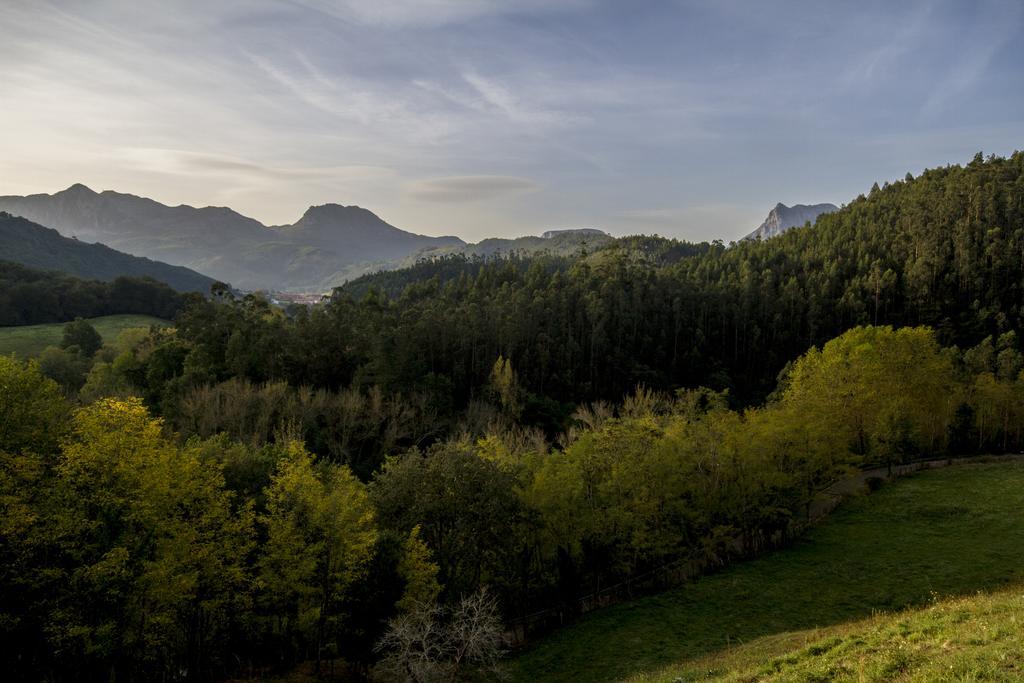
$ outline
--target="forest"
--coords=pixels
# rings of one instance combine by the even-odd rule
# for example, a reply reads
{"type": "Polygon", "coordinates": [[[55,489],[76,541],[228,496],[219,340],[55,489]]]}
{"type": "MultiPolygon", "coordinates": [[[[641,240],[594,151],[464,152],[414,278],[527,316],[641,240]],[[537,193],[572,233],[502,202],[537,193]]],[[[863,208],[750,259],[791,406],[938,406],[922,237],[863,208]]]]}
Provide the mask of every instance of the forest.
{"type": "MultiPolygon", "coordinates": [[[[128,336],[111,345],[67,344],[87,361],[80,381],[68,382],[32,362],[0,357],[0,618],[3,666],[16,677],[206,679],[343,663],[356,675],[426,681],[500,668],[504,625],[531,612],[562,604],[681,557],[724,562],[796,532],[820,488],[860,466],[1021,449],[1024,397],[1021,319],[1024,303],[1024,153],[931,170],[871,190],[833,214],[764,242],[688,244],[656,237],[628,237],[575,256],[445,257],[351,282],[320,307],[281,310],[257,295],[184,298],[173,328],[128,336]]],[[[80,323],[68,333],[81,340],[91,337],[80,323]]]]}
{"type": "Polygon", "coordinates": [[[82,279],[59,272],[34,269],[17,263],[0,260],[0,326],[28,325],[71,321],[77,318],[87,318],[116,314],[139,314],[168,319],[173,318],[182,307],[188,295],[181,294],[162,282],[143,277],[118,277],[109,282],[82,279]]]}

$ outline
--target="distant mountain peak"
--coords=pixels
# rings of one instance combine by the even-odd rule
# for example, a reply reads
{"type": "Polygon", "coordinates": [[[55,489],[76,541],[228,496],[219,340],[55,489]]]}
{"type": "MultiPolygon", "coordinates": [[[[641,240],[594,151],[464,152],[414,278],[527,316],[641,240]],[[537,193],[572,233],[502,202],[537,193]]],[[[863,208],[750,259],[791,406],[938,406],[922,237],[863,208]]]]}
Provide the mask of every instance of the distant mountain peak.
{"type": "Polygon", "coordinates": [[[56,194],[73,195],[88,195],[90,196],[99,194],[87,186],[81,183],[74,183],[66,189],[56,194]]]}
{"type": "Polygon", "coordinates": [[[838,207],[830,203],[811,205],[798,204],[790,207],[780,202],[771,210],[763,223],[743,239],[747,240],[768,239],[778,236],[790,228],[801,226],[808,222],[814,224],[820,215],[837,211],[838,207]]]}
{"type": "Polygon", "coordinates": [[[310,206],[305,212],[302,217],[295,225],[299,225],[302,221],[313,220],[330,219],[334,220],[339,219],[349,220],[354,219],[369,219],[384,222],[381,218],[371,211],[362,207],[355,205],[348,206],[335,203],[326,203],[326,204],[310,206]]]}

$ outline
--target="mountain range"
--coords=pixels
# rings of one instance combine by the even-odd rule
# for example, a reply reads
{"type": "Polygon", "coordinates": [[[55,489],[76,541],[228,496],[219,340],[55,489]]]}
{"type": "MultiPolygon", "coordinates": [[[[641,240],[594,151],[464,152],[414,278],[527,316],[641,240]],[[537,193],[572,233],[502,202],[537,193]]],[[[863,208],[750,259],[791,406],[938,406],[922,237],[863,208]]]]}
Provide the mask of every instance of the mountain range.
{"type": "Polygon", "coordinates": [[[162,282],[179,291],[209,292],[214,280],[189,269],[123,253],[101,244],[90,244],[79,240],[61,236],[57,231],[34,223],[24,218],[0,212],[0,259],[39,269],[60,271],[87,280],[111,281],[120,276],[143,276],[162,282]]]}
{"type": "Polygon", "coordinates": [[[458,237],[432,237],[410,233],[391,226],[373,213],[360,207],[332,204],[310,207],[295,224],[268,226],[225,207],[168,206],[147,198],[112,191],[96,192],[80,183],[58,193],[0,197],[0,210],[23,217],[81,241],[100,242],[116,250],[187,267],[243,289],[315,290],[328,288],[347,279],[423,249],[465,245],[458,237]]]}
{"type": "MultiPolygon", "coordinates": [[[[182,290],[209,290],[209,276],[243,290],[324,291],[369,272],[411,265],[418,260],[452,254],[491,256],[501,253],[535,254],[541,251],[565,255],[602,246],[615,238],[595,228],[548,230],[542,235],[510,239],[493,237],[471,245],[454,236],[433,237],[400,230],[365,208],[332,204],[312,206],[294,224],[269,226],[226,207],[169,206],[151,199],[113,191],[98,192],[77,183],[61,192],[23,196],[0,196],[0,209],[51,229],[44,234],[19,224],[25,247],[15,245],[14,224],[6,225],[5,253],[23,255],[12,259],[32,266],[62,270],[83,277],[103,279],[110,274],[147,274],[182,290]],[[145,258],[133,262],[129,254],[145,258]],[[69,262],[62,266],[59,253],[69,262]]],[[[745,239],[768,239],[839,208],[831,204],[785,206],[779,202],[763,223],[745,239]]]]}
{"type": "Polygon", "coordinates": [[[837,211],[839,207],[829,203],[810,205],[797,204],[791,207],[778,203],[769,213],[765,221],[752,232],[744,238],[745,240],[768,239],[781,234],[790,228],[804,225],[809,222],[813,224],[821,214],[837,211]]]}

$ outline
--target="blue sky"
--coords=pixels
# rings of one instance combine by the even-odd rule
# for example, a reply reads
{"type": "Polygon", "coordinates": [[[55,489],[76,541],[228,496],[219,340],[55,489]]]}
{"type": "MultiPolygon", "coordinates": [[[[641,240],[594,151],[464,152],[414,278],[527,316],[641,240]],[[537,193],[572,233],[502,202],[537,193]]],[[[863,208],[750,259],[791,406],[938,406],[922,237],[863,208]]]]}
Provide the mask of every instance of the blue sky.
{"type": "Polygon", "coordinates": [[[364,205],[399,227],[429,234],[456,234],[466,239],[533,234],[550,228],[599,227],[617,234],[654,233],[694,240],[736,238],[753,229],[775,203],[845,202],[879,182],[932,166],[966,162],[977,150],[1005,155],[1024,145],[1024,2],[738,2],[555,0],[231,0],[210,1],[3,0],[0,4],[0,194],[56,191],[75,182],[148,196],[170,204],[227,205],[267,223],[294,222],[310,204],[333,202],[364,205]]]}

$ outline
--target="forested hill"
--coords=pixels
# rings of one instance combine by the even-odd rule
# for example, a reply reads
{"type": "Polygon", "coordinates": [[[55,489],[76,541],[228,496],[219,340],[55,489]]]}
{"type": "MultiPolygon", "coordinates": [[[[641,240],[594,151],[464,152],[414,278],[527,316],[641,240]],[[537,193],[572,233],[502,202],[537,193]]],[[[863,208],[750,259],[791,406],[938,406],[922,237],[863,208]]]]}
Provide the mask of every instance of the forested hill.
{"type": "Polygon", "coordinates": [[[189,269],[120,252],[98,243],[92,244],[61,236],[57,231],[32,222],[26,219],[0,211],[0,256],[5,260],[40,269],[60,271],[76,277],[92,280],[111,281],[120,276],[147,277],[162,282],[179,291],[193,291],[207,294],[215,280],[189,269]]]}
{"type": "Polygon", "coordinates": [[[195,294],[181,294],[165,284],[148,278],[118,277],[109,282],[81,279],[63,273],[33,269],[17,263],[0,260],[0,326],[9,326],[67,322],[79,318],[89,318],[117,314],[140,314],[166,319],[173,318],[183,306],[186,298],[195,294]]]}
{"type": "Polygon", "coordinates": [[[509,358],[530,391],[569,402],[614,397],[638,383],[662,389],[701,385],[730,389],[743,400],[755,400],[770,390],[780,369],[798,354],[857,324],[932,325],[944,343],[971,345],[987,335],[1019,327],[1024,298],[1024,153],[1005,159],[976,157],[969,165],[940,168],[871,190],[835,213],[821,216],[813,228],[791,230],[773,240],[693,245],[657,238],[629,238],[579,258],[452,259],[422,263],[413,268],[363,279],[341,290],[337,301],[320,315],[342,320],[361,318],[360,329],[373,331],[353,363],[387,386],[410,386],[428,375],[448,377],[456,388],[483,385],[498,354],[509,358]],[[378,296],[395,297],[385,306],[378,296]]]}

